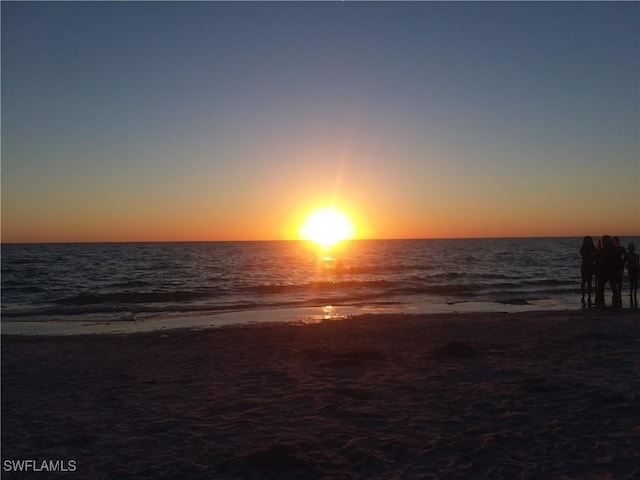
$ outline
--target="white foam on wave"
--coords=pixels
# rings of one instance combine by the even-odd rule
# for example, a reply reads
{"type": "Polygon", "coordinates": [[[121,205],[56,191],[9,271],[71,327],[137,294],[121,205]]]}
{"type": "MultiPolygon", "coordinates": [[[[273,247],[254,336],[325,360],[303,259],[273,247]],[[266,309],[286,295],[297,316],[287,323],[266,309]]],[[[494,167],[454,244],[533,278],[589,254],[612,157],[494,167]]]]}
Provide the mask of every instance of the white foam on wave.
{"type": "Polygon", "coordinates": [[[525,311],[550,310],[569,310],[565,302],[551,301],[532,302],[527,304],[506,304],[494,302],[484,302],[471,301],[452,303],[429,303],[369,305],[361,306],[327,306],[252,310],[191,315],[178,314],[143,318],[133,317],[120,320],[72,320],[28,321],[2,320],[0,333],[11,335],[79,335],[110,334],[128,334],[150,332],[159,332],[177,329],[204,329],[235,326],[245,326],[261,324],[286,323],[304,325],[328,321],[338,321],[353,316],[365,314],[439,314],[443,313],[504,312],[511,313],[525,311]]]}

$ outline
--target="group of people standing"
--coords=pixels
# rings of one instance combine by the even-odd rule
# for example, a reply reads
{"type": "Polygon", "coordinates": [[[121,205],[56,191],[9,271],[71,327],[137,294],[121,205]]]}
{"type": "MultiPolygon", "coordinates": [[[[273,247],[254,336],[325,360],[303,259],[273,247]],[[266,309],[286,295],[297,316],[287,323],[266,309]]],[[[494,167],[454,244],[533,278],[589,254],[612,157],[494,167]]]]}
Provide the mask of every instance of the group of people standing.
{"type": "Polygon", "coordinates": [[[585,236],[580,251],[582,261],[581,266],[582,279],[581,284],[582,302],[585,303],[585,292],[588,296],[588,302],[591,306],[591,297],[593,282],[595,278],[595,306],[605,306],[605,288],[608,282],[612,293],[612,306],[622,306],[622,289],[625,266],[628,273],[631,302],[637,305],[637,289],[640,266],[640,257],[635,251],[634,243],[629,244],[627,248],[620,245],[619,237],[604,235],[598,242],[597,248],[591,236],[585,236]]]}

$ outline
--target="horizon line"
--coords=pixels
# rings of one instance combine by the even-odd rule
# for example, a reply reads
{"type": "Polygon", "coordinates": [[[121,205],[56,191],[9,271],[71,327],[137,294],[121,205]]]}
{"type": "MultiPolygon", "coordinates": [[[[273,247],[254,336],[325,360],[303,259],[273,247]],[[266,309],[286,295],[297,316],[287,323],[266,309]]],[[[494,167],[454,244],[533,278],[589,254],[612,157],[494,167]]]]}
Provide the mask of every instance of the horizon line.
{"type": "MultiPolygon", "coordinates": [[[[309,240],[303,239],[246,239],[242,240],[236,239],[228,239],[226,240],[103,240],[39,241],[22,241],[8,242],[0,241],[0,245],[56,245],[89,244],[140,244],[163,243],[256,243],[292,242],[313,243],[309,240]]],[[[587,235],[531,235],[527,236],[481,236],[459,237],[419,237],[357,238],[346,240],[340,243],[364,241],[408,241],[431,240],[505,240],[559,238],[582,238],[587,235]]],[[[630,237],[640,237],[640,233],[628,234],[611,235],[609,236],[630,237]]],[[[600,236],[589,235],[595,238],[600,238],[600,236]]]]}

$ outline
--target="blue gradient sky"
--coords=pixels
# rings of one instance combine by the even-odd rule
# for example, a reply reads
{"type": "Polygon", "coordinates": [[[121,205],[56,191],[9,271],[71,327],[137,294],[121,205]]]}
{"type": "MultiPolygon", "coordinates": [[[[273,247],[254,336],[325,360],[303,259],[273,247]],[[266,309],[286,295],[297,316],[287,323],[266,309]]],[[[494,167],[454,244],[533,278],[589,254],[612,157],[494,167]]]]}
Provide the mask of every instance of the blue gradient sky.
{"type": "Polygon", "coordinates": [[[351,214],[362,238],[640,234],[640,4],[634,2],[448,3],[222,3],[2,2],[2,241],[46,241],[273,239],[292,238],[304,213],[317,204],[335,202],[351,214]]]}

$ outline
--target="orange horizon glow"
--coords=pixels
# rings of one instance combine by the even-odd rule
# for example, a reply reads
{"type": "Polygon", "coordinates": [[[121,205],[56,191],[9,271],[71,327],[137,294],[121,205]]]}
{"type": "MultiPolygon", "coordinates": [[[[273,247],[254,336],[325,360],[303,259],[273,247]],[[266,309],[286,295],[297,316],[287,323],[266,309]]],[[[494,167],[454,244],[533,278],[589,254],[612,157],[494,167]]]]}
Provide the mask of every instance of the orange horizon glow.
{"type": "MultiPolygon", "coordinates": [[[[278,237],[274,236],[254,237],[232,237],[222,236],[218,237],[204,236],[125,236],[116,235],[112,236],[67,235],[53,236],[28,236],[3,238],[0,244],[34,244],[97,243],[148,243],[215,242],[236,242],[307,241],[299,237],[278,237]]],[[[600,229],[590,229],[585,231],[565,233],[550,233],[532,234],[528,233],[463,235],[454,233],[439,235],[431,235],[399,236],[395,235],[368,237],[356,236],[349,240],[355,241],[378,240],[423,240],[473,239],[542,238],[582,238],[585,234],[597,239],[604,235],[615,235],[621,237],[640,237],[640,233],[627,231],[600,229]]]]}
{"type": "Polygon", "coordinates": [[[78,211],[60,209],[54,216],[42,209],[34,209],[28,212],[2,212],[2,243],[168,242],[211,241],[253,241],[294,240],[310,237],[301,234],[301,228],[307,216],[320,205],[333,205],[350,219],[354,229],[346,236],[355,239],[517,238],[532,237],[580,237],[587,235],[598,237],[604,234],[623,236],[638,236],[640,232],[623,209],[607,210],[597,205],[584,214],[576,215],[568,203],[557,203],[553,210],[542,198],[539,205],[514,208],[515,203],[497,206],[480,198],[470,202],[447,196],[446,192],[424,193],[422,202],[412,202],[401,196],[389,196],[380,201],[380,195],[370,195],[371,187],[350,182],[350,196],[324,195],[312,190],[304,196],[302,186],[274,193],[268,201],[227,202],[225,207],[214,208],[213,202],[202,202],[161,208],[125,208],[121,205],[93,204],[78,211]]]}
{"type": "MultiPolygon", "coordinates": [[[[3,227],[1,244],[24,243],[77,243],[176,242],[239,241],[308,241],[301,237],[299,230],[292,227],[280,229],[280,235],[277,228],[267,232],[257,232],[237,226],[218,232],[216,228],[205,229],[195,226],[180,228],[146,228],[142,225],[138,228],[127,228],[122,230],[101,225],[93,228],[53,228],[49,230],[35,229],[26,229],[16,234],[11,234],[3,227]]],[[[353,217],[357,228],[351,240],[420,239],[506,238],[561,237],[571,237],[582,238],[585,234],[598,238],[605,234],[632,237],[640,236],[640,232],[630,229],[624,229],[612,223],[597,225],[573,225],[566,229],[554,228],[549,224],[544,228],[534,228],[524,225],[519,228],[445,228],[441,230],[411,229],[406,225],[381,224],[379,228],[365,230],[361,228],[360,217],[353,217]]],[[[302,217],[299,217],[296,224],[300,225],[302,217]]]]}

